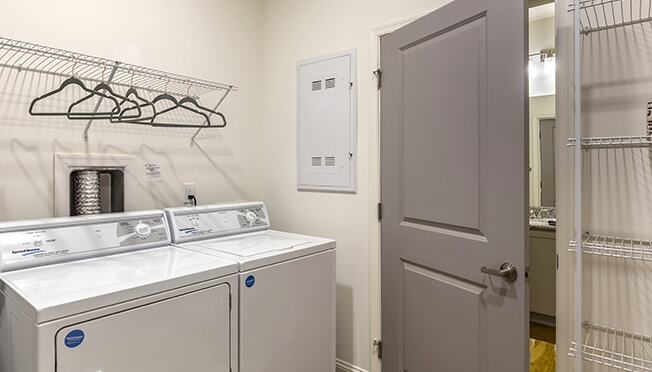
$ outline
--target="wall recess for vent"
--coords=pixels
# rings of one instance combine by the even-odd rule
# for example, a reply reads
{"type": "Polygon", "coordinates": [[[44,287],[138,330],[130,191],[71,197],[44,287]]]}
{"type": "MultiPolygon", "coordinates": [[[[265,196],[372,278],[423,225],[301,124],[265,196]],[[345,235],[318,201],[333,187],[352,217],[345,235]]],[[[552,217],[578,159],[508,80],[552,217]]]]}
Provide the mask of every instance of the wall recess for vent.
{"type": "Polygon", "coordinates": [[[100,204],[102,213],[130,211],[137,209],[137,197],[131,191],[136,190],[138,185],[133,177],[125,176],[135,168],[133,156],[118,154],[76,154],[54,153],[54,216],[63,217],[74,215],[72,186],[75,173],[82,170],[97,170],[100,178],[100,199],[105,201],[100,204]]]}
{"type": "Polygon", "coordinates": [[[298,62],[297,69],[297,180],[299,190],[356,192],[357,99],[356,66],[356,50],[298,62]]]}

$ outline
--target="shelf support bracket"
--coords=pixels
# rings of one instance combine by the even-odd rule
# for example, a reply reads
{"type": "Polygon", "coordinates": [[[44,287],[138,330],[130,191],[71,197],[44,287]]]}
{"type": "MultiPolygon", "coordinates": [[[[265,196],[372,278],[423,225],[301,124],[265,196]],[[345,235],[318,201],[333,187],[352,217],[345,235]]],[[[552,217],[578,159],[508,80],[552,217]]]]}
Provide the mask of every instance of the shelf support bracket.
{"type": "MultiPolygon", "coordinates": [[[[217,111],[218,108],[226,98],[233,89],[233,86],[229,86],[223,95],[214,107],[212,111],[217,111]]],[[[196,139],[199,134],[203,128],[198,128],[197,130],[191,138],[191,145],[196,144],[196,139]]],[[[203,124],[203,125],[207,125],[209,120],[205,120],[203,124]]],[[[210,116],[209,114],[209,119],[212,115],[212,112],[210,116]]]]}
{"type": "MultiPolygon", "coordinates": [[[[109,85],[112,81],[117,71],[119,64],[119,62],[114,62],[114,64],[106,82],[105,83],[109,85]]],[[[94,120],[95,119],[89,119],[84,130],[83,134],[83,138],[84,142],[88,142],[89,138],[89,137],[88,133],[92,124],[94,120]]],[[[100,97],[97,102],[93,111],[93,113],[95,113],[99,111],[101,103],[102,103],[104,97],[100,97]]]]}

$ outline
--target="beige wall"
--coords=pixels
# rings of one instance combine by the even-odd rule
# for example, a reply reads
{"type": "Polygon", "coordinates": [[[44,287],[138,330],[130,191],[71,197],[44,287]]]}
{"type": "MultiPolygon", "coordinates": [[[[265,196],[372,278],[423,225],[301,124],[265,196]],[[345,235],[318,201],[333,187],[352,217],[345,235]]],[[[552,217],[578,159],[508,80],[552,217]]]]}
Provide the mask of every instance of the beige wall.
{"type": "Polygon", "coordinates": [[[0,69],[0,185],[0,220],[47,217],[53,215],[53,152],[129,154],[136,159],[138,165],[129,176],[135,178],[138,188],[126,191],[138,194],[136,209],[168,207],[181,204],[182,182],[196,182],[199,203],[241,199],[257,199],[262,197],[261,168],[259,104],[260,100],[261,15],[259,1],[221,0],[196,0],[160,3],[154,0],[100,2],[77,0],[48,1],[44,0],[11,1],[0,0],[0,21],[2,36],[33,42],[193,76],[236,84],[241,88],[225,101],[223,108],[231,122],[228,128],[200,135],[199,146],[191,147],[188,141],[194,131],[187,129],[157,129],[99,123],[91,129],[90,140],[87,144],[82,141],[83,122],[73,122],[59,118],[37,118],[26,115],[28,102],[33,97],[58,86],[59,80],[41,83],[45,78],[8,69],[0,69]],[[143,164],[146,160],[160,163],[163,173],[163,182],[150,183],[145,178],[143,164]]]}
{"type": "Polygon", "coordinates": [[[377,283],[369,280],[375,268],[370,268],[370,256],[377,256],[377,239],[378,229],[375,214],[375,206],[378,200],[378,171],[375,115],[370,105],[375,88],[372,72],[373,56],[371,30],[375,27],[438,8],[446,1],[414,0],[403,1],[377,0],[348,1],[344,0],[264,0],[263,57],[263,108],[262,117],[265,154],[266,199],[273,214],[275,227],[311,234],[322,235],[338,239],[338,298],[337,357],[365,369],[370,368],[370,362],[375,356],[370,353],[372,336],[377,336],[377,323],[370,327],[370,318],[376,320],[377,311],[370,312],[370,296],[370,288],[377,288],[377,283]],[[296,122],[296,62],[300,60],[353,48],[358,50],[358,166],[358,194],[344,194],[300,192],[296,191],[296,122]]]}

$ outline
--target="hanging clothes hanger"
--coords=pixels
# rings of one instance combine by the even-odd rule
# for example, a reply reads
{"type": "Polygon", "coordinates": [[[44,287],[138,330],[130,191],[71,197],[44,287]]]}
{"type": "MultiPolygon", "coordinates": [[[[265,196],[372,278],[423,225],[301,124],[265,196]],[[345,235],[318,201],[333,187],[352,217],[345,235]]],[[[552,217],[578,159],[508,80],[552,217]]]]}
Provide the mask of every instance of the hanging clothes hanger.
{"type": "MultiPolygon", "coordinates": [[[[154,103],[140,96],[138,92],[134,87],[130,87],[125,94],[125,97],[132,97],[134,98],[130,101],[135,103],[135,105],[123,109],[117,117],[111,117],[109,120],[113,123],[127,123],[140,124],[137,122],[151,120],[157,113],[154,103]],[[142,109],[148,107],[152,110],[152,115],[145,117],[142,116],[142,109]],[[136,109],[137,113],[128,115],[125,113],[136,109]]],[[[119,104],[123,105],[128,100],[124,100],[119,104]]]]}
{"type": "Polygon", "coordinates": [[[129,121],[129,123],[140,124],[147,124],[153,127],[189,128],[203,128],[211,125],[209,116],[202,112],[193,108],[181,105],[179,101],[173,96],[167,92],[168,80],[165,86],[165,93],[159,95],[152,100],[152,104],[156,105],[157,102],[167,101],[173,104],[169,107],[160,111],[156,110],[152,118],[146,118],[146,120],[140,119],[129,121]],[[182,109],[202,116],[204,120],[204,124],[174,123],[170,123],[156,122],[156,119],[160,116],[178,109],[182,109]]]}
{"type": "Polygon", "coordinates": [[[200,111],[180,104],[178,100],[173,96],[169,94],[165,93],[156,97],[152,102],[155,104],[158,102],[165,100],[170,101],[174,104],[172,106],[161,111],[156,113],[151,121],[150,125],[154,127],[162,127],[195,128],[201,128],[205,127],[210,126],[210,119],[208,115],[200,111]],[[159,123],[155,122],[156,118],[161,115],[171,112],[178,109],[182,109],[199,115],[204,118],[204,124],[191,124],[169,123],[159,123]]]}
{"type": "MultiPolygon", "coordinates": [[[[30,115],[37,116],[68,116],[68,112],[39,112],[35,111],[35,104],[57,94],[64,90],[67,86],[75,85],[84,91],[110,100],[119,108],[117,100],[105,94],[88,89],[83,82],[83,81],[75,77],[75,68],[77,63],[77,59],[75,59],[72,69],[71,77],[64,80],[58,88],[36,98],[30,103],[29,110],[30,115]]],[[[97,113],[100,114],[110,114],[110,112],[106,113],[97,113]]],[[[111,112],[115,111],[115,106],[114,108],[111,112]]]]}
{"type": "Polygon", "coordinates": [[[109,120],[122,112],[121,105],[127,102],[135,106],[137,113],[132,115],[130,118],[135,119],[142,115],[138,102],[114,92],[110,85],[104,82],[104,76],[106,69],[106,65],[105,63],[102,73],[102,80],[93,90],[94,93],[106,92],[105,95],[112,97],[117,104],[117,106],[107,115],[103,113],[87,112],[72,112],[73,108],[91,98],[96,94],[91,94],[71,104],[68,111],[68,118],[72,120],[88,120],[92,119],[97,120],[109,119],[109,120]],[[117,98],[122,101],[118,103],[117,98]]]}
{"type": "MultiPolygon", "coordinates": [[[[133,106],[125,108],[121,111],[117,118],[110,118],[111,123],[144,124],[149,124],[148,121],[151,121],[157,111],[155,106],[152,102],[145,98],[140,96],[134,85],[134,71],[132,68],[130,87],[125,94],[125,97],[134,97],[134,101],[142,102],[133,106]],[[145,108],[148,107],[152,110],[152,115],[148,116],[142,116],[142,110],[140,116],[133,118],[134,114],[127,115],[126,112],[145,108]]],[[[124,101],[119,104],[123,105],[126,101],[124,101]]]]}
{"type": "Polygon", "coordinates": [[[211,125],[209,122],[207,126],[215,128],[221,128],[226,127],[227,123],[225,116],[221,113],[206,107],[202,106],[195,98],[189,96],[179,100],[179,105],[184,107],[190,109],[189,107],[185,106],[185,104],[191,104],[195,106],[199,110],[203,112],[208,112],[210,118],[210,115],[216,115],[220,117],[222,121],[222,124],[216,125],[211,125]]]}
{"type": "Polygon", "coordinates": [[[198,101],[198,100],[190,95],[190,90],[193,84],[189,84],[188,89],[186,96],[179,101],[179,105],[189,108],[184,104],[190,104],[196,107],[196,110],[203,112],[207,112],[209,119],[211,115],[216,115],[220,117],[223,123],[219,125],[214,125],[210,124],[206,126],[217,128],[221,128],[226,127],[227,123],[225,116],[221,113],[209,108],[202,106],[198,101]]]}

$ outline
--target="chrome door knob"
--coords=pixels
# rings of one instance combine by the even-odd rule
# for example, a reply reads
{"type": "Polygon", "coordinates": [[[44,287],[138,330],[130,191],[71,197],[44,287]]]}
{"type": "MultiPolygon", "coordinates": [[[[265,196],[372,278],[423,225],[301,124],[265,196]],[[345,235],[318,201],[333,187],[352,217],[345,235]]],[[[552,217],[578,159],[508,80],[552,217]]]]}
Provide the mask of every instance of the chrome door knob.
{"type": "Polygon", "coordinates": [[[517,270],[515,266],[509,263],[502,263],[499,269],[488,268],[484,266],[481,268],[481,272],[489,275],[496,276],[503,278],[506,282],[511,283],[517,280],[518,274],[517,270]]]}

